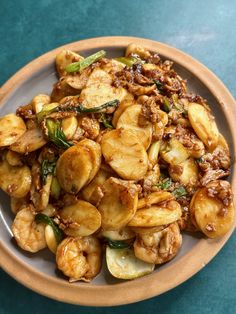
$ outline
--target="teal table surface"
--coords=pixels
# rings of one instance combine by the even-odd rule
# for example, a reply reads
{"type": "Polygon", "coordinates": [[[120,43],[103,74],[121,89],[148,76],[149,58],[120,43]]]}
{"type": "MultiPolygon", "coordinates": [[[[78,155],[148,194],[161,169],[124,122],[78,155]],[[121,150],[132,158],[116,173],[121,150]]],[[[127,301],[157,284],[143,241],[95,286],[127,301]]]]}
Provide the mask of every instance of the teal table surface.
{"type": "MultiPolygon", "coordinates": [[[[34,58],[54,48],[64,44],[82,39],[100,36],[118,35],[135,36],[148,38],[166,43],[176,47],[195,57],[216,73],[218,77],[222,80],[234,96],[236,95],[236,85],[235,81],[236,67],[236,2],[232,0],[200,0],[196,1],[186,0],[148,0],[111,1],[98,0],[78,1],[46,0],[35,1],[27,0],[0,0],[0,86],[19,69],[34,58]]],[[[226,245],[214,259],[199,273],[178,287],[160,296],[145,301],[130,305],[106,308],[96,308],[71,305],[58,302],[39,295],[27,289],[10,277],[0,269],[0,314],[27,313],[65,313],[69,314],[78,313],[172,313],[236,313],[236,236],[235,232],[226,245]]]]}

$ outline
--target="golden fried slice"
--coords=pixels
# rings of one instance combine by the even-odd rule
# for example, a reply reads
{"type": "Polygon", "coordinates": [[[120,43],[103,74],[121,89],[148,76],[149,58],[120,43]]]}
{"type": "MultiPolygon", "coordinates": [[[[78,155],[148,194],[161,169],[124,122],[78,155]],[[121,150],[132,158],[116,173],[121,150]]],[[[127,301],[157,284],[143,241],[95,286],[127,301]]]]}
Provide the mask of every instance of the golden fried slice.
{"type": "Polygon", "coordinates": [[[200,230],[207,236],[211,238],[219,237],[225,235],[230,229],[233,223],[234,219],[234,207],[232,201],[232,193],[231,188],[229,182],[221,180],[217,180],[209,182],[205,187],[200,189],[194,194],[193,199],[190,205],[191,215],[193,219],[193,223],[197,225],[200,230]]]}
{"type": "Polygon", "coordinates": [[[120,129],[116,129],[108,132],[103,135],[101,143],[102,153],[106,161],[119,176],[124,179],[129,180],[141,180],[145,175],[147,171],[148,167],[148,159],[147,154],[142,144],[138,138],[129,130],[120,129]]]}
{"type": "Polygon", "coordinates": [[[25,132],[26,130],[26,126],[22,118],[21,118],[14,114],[9,114],[0,118],[0,147],[10,145],[17,141],[25,132]]]}
{"type": "Polygon", "coordinates": [[[56,57],[56,68],[59,75],[60,76],[66,75],[68,74],[65,70],[65,69],[69,64],[83,60],[84,58],[78,54],[70,50],[63,49],[56,57]]]}
{"type": "Polygon", "coordinates": [[[133,183],[111,177],[104,183],[102,188],[103,196],[99,204],[98,208],[101,214],[102,218],[102,226],[103,230],[118,230],[124,227],[131,220],[135,213],[137,209],[138,197],[138,192],[136,187],[133,183]]]}
{"type": "Polygon", "coordinates": [[[94,193],[97,188],[101,187],[106,180],[111,176],[111,173],[106,171],[100,168],[98,172],[94,178],[87,186],[82,189],[81,194],[83,199],[93,204],[96,203],[94,197],[95,196],[94,193]]]}
{"type": "Polygon", "coordinates": [[[47,142],[44,137],[42,131],[38,128],[33,128],[35,129],[28,130],[15,142],[10,146],[10,150],[17,152],[21,154],[25,154],[36,150],[44,146],[47,142]]]}
{"type": "Polygon", "coordinates": [[[168,163],[172,165],[176,165],[179,164],[184,161],[189,157],[189,154],[185,147],[176,139],[175,138],[171,138],[169,142],[166,144],[165,142],[163,145],[160,152],[161,157],[168,163]]]}
{"type": "Polygon", "coordinates": [[[137,104],[138,105],[133,105],[126,108],[119,118],[116,127],[119,128],[123,128],[131,131],[138,137],[145,148],[146,149],[148,148],[151,142],[152,136],[152,126],[151,122],[147,121],[145,126],[140,126],[139,122],[139,118],[142,110],[142,106],[137,104]]]}
{"type": "Polygon", "coordinates": [[[92,160],[93,167],[92,169],[87,183],[91,182],[97,173],[101,165],[101,148],[100,144],[96,143],[96,142],[89,139],[84,139],[78,143],[78,146],[81,146],[88,149],[90,152],[90,153],[92,160]]]}
{"type": "Polygon", "coordinates": [[[128,97],[128,94],[127,96],[119,105],[113,115],[112,124],[115,128],[117,125],[117,121],[118,123],[119,118],[124,111],[130,106],[135,105],[135,102],[131,93],[128,97]]]}
{"type": "Polygon", "coordinates": [[[135,227],[152,227],[166,225],[176,221],[181,217],[182,213],[181,208],[178,202],[174,201],[170,201],[165,204],[161,205],[154,205],[148,208],[138,209],[133,218],[129,221],[128,226],[135,227]]]}
{"type": "Polygon", "coordinates": [[[23,165],[22,156],[22,155],[16,152],[9,150],[8,150],[6,154],[6,161],[12,166],[21,166],[23,165]]]}
{"type": "Polygon", "coordinates": [[[36,114],[40,112],[43,108],[43,106],[50,103],[51,102],[50,97],[49,95],[43,94],[39,94],[35,96],[31,102],[32,107],[33,109],[36,114]]]}
{"type": "Polygon", "coordinates": [[[177,165],[170,165],[169,168],[169,173],[171,177],[174,181],[178,182],[184,185],[189,185],[193,186],[197,184],[199,178],[198,177],[198,173],[199,173],[197,164],[196,163],[193,158],[190,158],[177,165]]]}
{"type": "Polygon", "coordinates": [[[99,106],[107,102],[111,101],[115,99],[121,101],[127,96],[128,92],[124,88],[120,87],[116,88],[112,86],[112,76],[102,69],[97,68],[94,69],[87,82],[86,87],[82,91],[80,95],[79,100],[84,106],[90,108],[99,106]]]}
{"type": "Polygon", "coordinates": [[[219,133],[214,117],[201,105],[196,103],[190,103],[188,109],[188,117],[190,121],[191,125],[198,136],[208,148],[212,149],[216,147],[218,143],[219,133]]]}
{"type": "Polygon", "coordinates": [[[157,204],[161,202],[162,202],[173,199],[174,198],[172,194],[168,192],[164,191],[158,191],[150,194],[146,197],[138,200],[138,209],[145,208],[146,208],[152,205],[157,204]]]}
{"type": "Polygon", "coordinates": [[[78,200],[77,202],[71,205],[65,207],[61,210],[59,214],[62,220],[66,227],[64,230],[65,234],[76,237],[83,236],[87,236],[92,234],[100,228],[101,224],[101,216],[99,212],[96,207],[91,204],[87,202],[82,200],[78,200]]]}
{"type": "Polygon", "coordinates": [[[15,167],[8,164],[7,161],[4,161],[0,162],[0,187],[1,189],[12,197],[19,198],[25,197],[28,193],[30,190],[31,182],[31,180],[32,182],[30,169],[26,166],[15,167]]]}
{"type": "Polygon", "coordinates": [[[60,157],[57,162],[56,171],[56,175],[60,185],[66,192],[73,194],[77,194],[83,186],[85,186],[89,179],[94,166],[93,159],[91,155],[91,151],[86,147],[77,145],[78,146],[73,146],[66,150],[60,157]]]}

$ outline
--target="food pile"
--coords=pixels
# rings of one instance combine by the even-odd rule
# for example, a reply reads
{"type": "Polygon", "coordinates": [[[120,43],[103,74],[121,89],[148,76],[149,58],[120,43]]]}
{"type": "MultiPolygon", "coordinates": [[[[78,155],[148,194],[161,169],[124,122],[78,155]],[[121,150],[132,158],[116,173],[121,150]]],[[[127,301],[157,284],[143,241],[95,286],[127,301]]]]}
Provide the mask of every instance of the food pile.
{"type": "Polygon", "coordinates": [[[71,282],[81,280],[89,282],[100,272],[104,252],[108,269],[113,276],[123,279],[132,279],[151,273],[157,265],[164,264],[175,257],[182,245],[182,232],[200,233],[210,238],[220,237],[226,234],[232,226],[234,215],[231,186],[226,179],[230,172],[230,157],[229,148],[224,137],[219,131],[207,101],[200,96],[188,93],[186,82],[172,68],[173,62],[161,59],[159,55],[134,44],[127,46],[125,56],[113,59],[106,57],[106,52],[102,50],[86,58],[70,50],[63,50],[56,56],[56,64],[59,80],[53,87],[51,95],[41,94],[35,96],[30,103],[19,107],[16,112],[0,117],[0,188],[10,196],[12,212],[16,215],[12,225],[14,238],[21,249],[34,253],[47,247],[54,253],[57,266],[71,282]]]}

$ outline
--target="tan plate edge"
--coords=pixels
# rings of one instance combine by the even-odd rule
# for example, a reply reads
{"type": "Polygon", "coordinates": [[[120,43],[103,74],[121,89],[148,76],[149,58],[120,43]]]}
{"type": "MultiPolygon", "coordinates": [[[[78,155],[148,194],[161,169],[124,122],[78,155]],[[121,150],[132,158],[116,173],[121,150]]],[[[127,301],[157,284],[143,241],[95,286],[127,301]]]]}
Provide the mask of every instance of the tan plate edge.
{"type": "MultiPolygon", "coordinates": [[[[185,255],[167,268],[161,269],[153,274],[147,276],[133,281],[129,281],[113,285],[91,285],[82,283],[74,284],[70,284],[63,280],[49,276],[38,271],[17,257],[0,241],[0,264],[2,268],[18,281],[33,290],[44,295],[60,301],[76,304],[95,306],[108,306],[126,304],[146,299],[163,293],[175,287],[192,276],[208,263],[218,252],[228,239],[235,228],[235,224],[228,234],[219,240],[201,239],[198,244],[185,255]]],[[[233,127],[234,121],[236,117],[236,110],[235,101],[227,89],[219,79],[209,70],[203,65],[191,57],[175,48],[151,40],[133,37],[115,37],[103,37],[84,40],[66,45],[53,50],[45,54],[31,62],[19,71],[3,85],[0,91],[0,101],[3,102],[8,96],[10,92],[42,67],[53,62],[56,54],[63,48],[71,49],[77,51],[81,51],[89,49],[99,49],[105,47],[124,47],[133,42],[144,45],[149,49],[158,52],[166,58],[170,59],[184,67],[198,77],[216,98],[221,106],[224,113],[227,119],[233,140],[236,144],[236,132],[233,127]]],[[[233,190],[236,191],[236,174],[234,173],[232,177],[233,190]]],[[[234,154],[236,154],[236,147],[234,146],[234,154]]]]}

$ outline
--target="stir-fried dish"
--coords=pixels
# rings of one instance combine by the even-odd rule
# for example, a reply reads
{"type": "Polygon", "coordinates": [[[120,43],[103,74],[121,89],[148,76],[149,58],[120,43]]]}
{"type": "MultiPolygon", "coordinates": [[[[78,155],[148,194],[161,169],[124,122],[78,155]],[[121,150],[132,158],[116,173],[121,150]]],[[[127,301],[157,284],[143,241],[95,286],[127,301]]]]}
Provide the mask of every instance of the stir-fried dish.
{"type": "Polygon", "coordinates": [[[231,228],[234,218],[231,185],[226,179],[230,172],[230,157],[229,148],[224,137],[219,131],[207,101],[200,96],[188,92],[186,82],[172,68],[173,62],[161,59],[159,55],[134,44],[127,46],[125,56],[109,59],[103,50],[85,58],[70,50],[63,50],[56,56],[56,64],[59,80],[53,87],[51,95],[41,94],[35,96],[30,103],[19,107],[16,112],[0,117],[0,188],[10,196],[12,212],[16,215],[11,230],[20,249],[34,253],[47,247],[54,253],[57,267],[68,277],[70,282],[81,280],[89,282],[101,271],[102,255],[106,255],[107,268],[113,276],[123,279],[133,279],[153,272],[155,266],[165,263],[174,258],[182,247],[182,231],[194,234],[201,232],[203,237],[216,238],[225,235],[231,228]]]}

